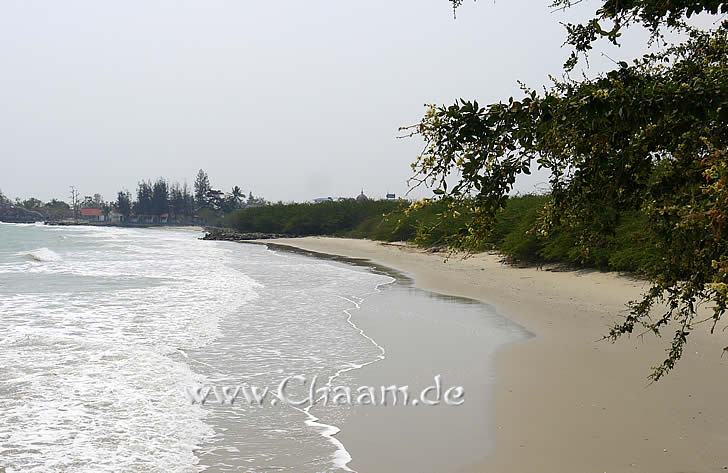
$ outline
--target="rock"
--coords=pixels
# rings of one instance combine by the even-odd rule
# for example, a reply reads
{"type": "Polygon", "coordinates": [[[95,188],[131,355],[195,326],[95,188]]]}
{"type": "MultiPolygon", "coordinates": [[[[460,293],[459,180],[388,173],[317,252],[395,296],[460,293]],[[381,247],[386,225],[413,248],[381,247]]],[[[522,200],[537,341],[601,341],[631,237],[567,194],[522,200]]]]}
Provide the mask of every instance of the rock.
{"type": "Polygon", "coordinates": [[[210,227],[205,229],[206,233],[201,239],[204,240],[231,241],[258,240],[280,238],[287,238],[294,237],[297,235],[289,235],[270,233],[259,233],[255,232],[251,233],[242,233],[228,228],[210,227]]]}

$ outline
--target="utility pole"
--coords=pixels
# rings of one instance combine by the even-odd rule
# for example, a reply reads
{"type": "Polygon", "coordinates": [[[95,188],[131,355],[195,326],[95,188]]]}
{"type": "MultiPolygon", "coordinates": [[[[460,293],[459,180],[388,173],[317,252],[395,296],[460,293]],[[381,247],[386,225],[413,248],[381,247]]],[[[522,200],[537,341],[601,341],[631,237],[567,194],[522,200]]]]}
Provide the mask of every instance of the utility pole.
{"type": "Polygon", "coordinates": [[[79,192],[75,186],[70,186],[70,196],[73,210],[74,220],[77,221],[79,217],[78,215],[79,209],[79,192]]]}

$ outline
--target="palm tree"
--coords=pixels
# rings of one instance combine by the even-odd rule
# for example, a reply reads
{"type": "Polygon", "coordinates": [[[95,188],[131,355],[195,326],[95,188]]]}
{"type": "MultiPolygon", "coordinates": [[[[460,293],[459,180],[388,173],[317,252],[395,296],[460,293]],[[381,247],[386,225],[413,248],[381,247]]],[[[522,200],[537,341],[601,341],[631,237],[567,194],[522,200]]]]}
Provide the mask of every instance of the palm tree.
{"type": "Polygon", "coordinates": [[[234,186],[232,190],[231,194],[235,203],[236,207],[239,207],[241,200],[244,195],[242,191],[239,186],[234,186]]]}

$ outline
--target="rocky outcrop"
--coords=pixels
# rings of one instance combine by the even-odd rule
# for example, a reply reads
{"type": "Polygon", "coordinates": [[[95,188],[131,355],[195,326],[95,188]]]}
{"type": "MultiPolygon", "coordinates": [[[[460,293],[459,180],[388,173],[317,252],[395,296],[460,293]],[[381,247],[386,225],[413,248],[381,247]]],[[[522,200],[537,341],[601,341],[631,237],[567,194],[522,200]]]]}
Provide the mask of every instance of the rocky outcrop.
{"type": "Polygon", "coordinates": [[[236,241],[272,239],[277,238],[288,238],[295,237],[295,235],[290,235],[270,233],[259,233],[255,232],[251,233],[243,233],[227,228],[210,227],[205,229],[206,234],[200,239],[205,240],[236,241]]]}

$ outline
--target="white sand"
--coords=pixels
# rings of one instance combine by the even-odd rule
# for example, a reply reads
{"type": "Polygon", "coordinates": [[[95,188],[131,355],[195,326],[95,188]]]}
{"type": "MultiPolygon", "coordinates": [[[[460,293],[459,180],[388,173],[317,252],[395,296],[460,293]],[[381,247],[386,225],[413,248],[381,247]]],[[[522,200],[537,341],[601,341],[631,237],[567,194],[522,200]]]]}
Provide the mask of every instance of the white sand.
{"type": "MultiPolygon", "coordinates": [[[[492,427],[497,443],[495,453],[485,458],[460,472],[568,473],[597,472],[654,472],[695,473],[728,471],[728,356],[721,358],[723,346],[728,345],[725,332],[709,335],[705,326],[698,328],[676,370],[661,382],[649,385],[650,367],[663,361],[671,333],[659,340],[652,336],[626,338],[615,344],[599,341],[613,321],[625,313],[625,302],[638,297],[646,283],[611,273],[588,271],[556,272],[517,268],[500,264],[497,255],[477,255],[467,260],[453,259],[444,264],[444,254],[431,254],[403,245],[391,245],[362,240],[323,238],[280,239],[270,241],[319,252],[366,259],[412,275],[418,287],[439,293],[474,298],[496,305],[502,312],[538,336],[527,342],[508,346],[497,358],[496,415],[492,427]]],[[[352,452],[358,451],[356,443],[347,445],[352,452]]],[[[377,471],[389,473],[386,463],[377,471]]]]}

